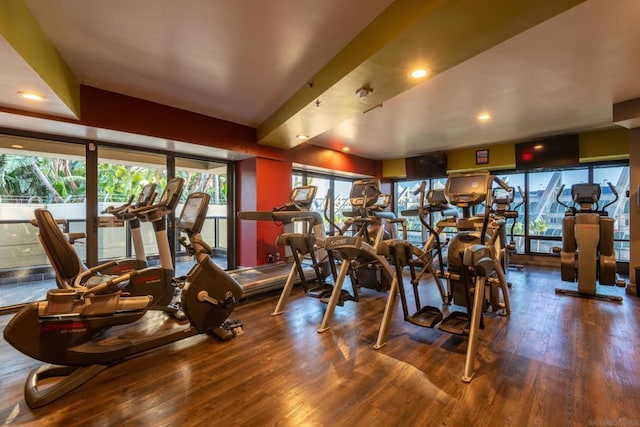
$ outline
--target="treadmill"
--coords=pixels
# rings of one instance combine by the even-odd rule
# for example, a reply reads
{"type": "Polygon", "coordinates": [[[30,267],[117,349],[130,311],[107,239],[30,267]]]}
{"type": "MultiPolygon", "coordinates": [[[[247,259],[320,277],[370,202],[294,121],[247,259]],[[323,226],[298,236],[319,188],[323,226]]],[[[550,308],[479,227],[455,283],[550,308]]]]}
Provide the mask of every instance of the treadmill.
{"type": "MultiPolygon", "coordinates": [[[[303,223],[315,223],[320,215],[309,210],[317,191],[317,187],[312,185],[294,187],[287,202],[271,211],[263,211],[259,212],[249,211],[238,212],[238,218],[242,220],[271,221],[281,223],[285,225],[284,233],[293,231],[303,223]]],[[[243,289],[242,299],[274,290],[281,290],[291,275],[295,285],[302,283],[296,270],[296,263],[292,261],[279,261],[252,267],[244,267],[226,272],[239,283],[243,289]]],[[[311,263],[304,261],[302,265],[305,280],[312,282],[318,280],[316,271],[311,263]]]]}

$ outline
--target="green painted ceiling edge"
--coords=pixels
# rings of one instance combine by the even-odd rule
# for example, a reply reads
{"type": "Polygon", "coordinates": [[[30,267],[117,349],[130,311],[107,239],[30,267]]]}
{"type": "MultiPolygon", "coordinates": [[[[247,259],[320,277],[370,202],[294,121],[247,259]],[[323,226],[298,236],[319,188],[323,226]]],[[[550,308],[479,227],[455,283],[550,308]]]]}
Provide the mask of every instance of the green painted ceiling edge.
{"type": "Polygon", "coordinates": [[[310,79],[314,86],[305,85],[259,126],[257,130],[258,143],[281,148],[290,148],[304,141],[296,139],[297,133],[314,137],[357,115],[367,111],[410,88],[428,81],[410,79],[408,75],[412,67],[419,65],[426,66],[432,77],[584,1],[580,0],[525,1],[503,0],[398,0],[393,3],[310,79]],[[362,102],[355,93],[357,89],[367,84],[375,91],[362,102]],[[321,104],[316,107],[315,100],[320,100],[321,104]]]}
{"type": "Polygon", "coordinates": [[[42,29],[29,8],[23,0],[2,0],[0,4],[0,34],[48,85],[78,119],[80,115],[80,89],[78,81],[48,36],[42,29]]]}

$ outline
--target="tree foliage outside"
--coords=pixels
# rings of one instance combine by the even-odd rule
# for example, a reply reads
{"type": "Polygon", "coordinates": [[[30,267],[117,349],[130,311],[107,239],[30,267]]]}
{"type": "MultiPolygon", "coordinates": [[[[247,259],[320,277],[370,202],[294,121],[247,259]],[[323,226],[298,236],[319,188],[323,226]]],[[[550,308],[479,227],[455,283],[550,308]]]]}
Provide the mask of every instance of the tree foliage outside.
{"type": "Polygon", "coordinates": [[[224,174],[216,174],[196,172],[186,171],[176,171],[176,175],[183,178],[185,181],[183,195],[184,200],[187,196],[195,192],[205,192],[211,196],[211,203],[223,205],[227,203],[227,176],[224,174]]]}
{"type": "Polygon", "coordinates": [[[67,159],[62,159],[4,154],[0,154],[0,195],[3,201],[18,203],[48,203],[83,202],[86,194],[86,173],[84,161],[67,159]]]}
{"type": "MultiPolygon", "coordinates": [[[[540,236],[544,235],[545,231],[550,227],[542,218],[529,222],[529,229],[531,234],[540,236]]],[[[536,251],[539,251],[540,244],[540,240],[536,240],[536,251]]]]}
{"type": "MultiPolygon", "coordinates": [[[[0,155],[0,197],[3,202],[14,203],[83,203],[86,196],[86,164],[84,160],[80,160],[46,157],[25,156],[4,153],[0,155]]],[[[166,184],[166,170],[135,165],[122,165],[104,162],[98,165],[98,200],[102,202],[125,202],[132,194],[137,195],[148,182],[156,182],[160,193],[166,184]]],[[[227,177],[223,174],[178,171],[177,175],[185,179],[183,199],[193,192],[200,191],[211,194],[213,204],[227,204],[227,177]]]]}
{"type": "Polygon", "coordinates": [[[98,200],[106,202],[122,202],[127,200],[132,194],[137,195],[147,183],[155,182],[161,190],[166,183],[166,175],[163,170],[141,166],[134,166],[120,165],[109,163],[101,163],[98,167],[98,200]]]}

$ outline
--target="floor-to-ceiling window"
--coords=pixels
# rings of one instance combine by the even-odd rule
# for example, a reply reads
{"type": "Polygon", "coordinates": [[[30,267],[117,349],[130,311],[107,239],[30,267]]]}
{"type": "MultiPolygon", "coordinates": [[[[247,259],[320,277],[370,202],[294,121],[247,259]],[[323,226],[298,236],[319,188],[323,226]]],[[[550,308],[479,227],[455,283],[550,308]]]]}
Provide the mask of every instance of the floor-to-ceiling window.
{"type": "MultiPolygon", "coordinates": [[[[512,206],[519,214],[515,221],[511,220],[507,221],[507,232],[509,236],[512,230],[517,254],[553,255],[553,248],[561,245],[562,237],[562,220],[568,207],[574,206],[571,196],[571,185],[579,183],[600,183],[602,193],[598,207],[606,210],[609,216],[615,219],[615,239],[614,244],[617,261],[629,262],[629,200],[626,194],[629,187],[629,167],[627,163],[589,165],[573,168],[520,172],[496,172],[494,173],[515,190],[512,206]],[[612,184],[618,196],[618,200],[608,184],[612,184]]],[[[397,213],[417,202],[410,195],[411,191],[420,181],[397,181],[395,185],[396,200],[395,208],[397,213]]],[[[443,188],[447,178],[428,180],[428,188],[443,188]]],[[[432,218],[432,224],[436,223],[438,219],[432,218]]]]}
{"type": "MultiPolygon", "coordinates": [[[[43,298],[47,290],[56,286],[53,271],[37,237],[37,228],[30,223],[35,208],[47,208],[56,218],[67,220],[61,226],[65,232],[86,233],[88,239],[81,239],[75,245],[80,260],[88,264],[134,255],[129,228],[114,221],[99,221],[106,207],[121,205],[133,195],[135,199],[144,185],[149,182],[157,183],[158,199],[164,189],[168,176],[182,176],[186,182],[183,200],[190,191],[205,191],[212,196],[202,235],[214,249],[214,262],[227,266],[227,236],[232,234],[233,221],[227,221],[229,199],[233,197],[233,188],[229,188],[228,164],[211,160],[197,160],[175,157],[171,154],[86,142],[54,142],[42,139],[0,135],[0,233],[3,238],[0,244],[0,306],[19,304],[43,298]],[[87,212],[97,212],[96,229],[88,229],[87,212]],[[96,176],[96,190],[91,190],[87,185],[90,176],[96,176]]],[[[145,252],[151,265],[157,264],[158,252],[152,225],[143,222],[141,226],[145,252]]]]}
{"type": "MultiPolygon", "coordinates": [[[[66,220],[61,226],[65,232],[85,232],[86,193],[85,180],[86,169],[84,145],[77,145],[0,135],[0,273],[0,307],[44,298],[48,286],[40,286],[43,279],[51,280],[53,276],[49,267],[49,261],[38,240],[36,227],[29,222],[34,218],[34,210],[38,208],[48,209],[56,219],[66,220]]],[[[81,240],[75,246],[81,260],[86,259],[86,247],[81,240]]]]}
{"type": "Polygon", "coordinates": [[[527,203],[527,228],[526,232],[528,244],[527,252],[533,254],[551,254],[554,247],[561,246],[562,234],[562,223],[567,207],[573,205],[571,198],[571,188],[573,184],[589,182],[589,170],[585,167],[572,169],[532,172],[527,173],[528,184],[527,203]]]}
{"type": "Polygon", "coordinates": [[[335,234],[339,231],[330,224],[332,223],[339,227],[343,226],[345,217],[342,212],[351,210],[350,197],[351,190],[354,179],[324,175],[316,173],[310,173],[302,171],[295,171],[292,180],[292,185],[314,185],[318,187],[316,196],[310,209],[321,214],[324,219],[326,234],[335,234]],[[333,196],[327,200],[327,195],[333,196]]]}
{"type": "MultiPolygon", "coordinates": [[[[227,218],[228,200],[228,172],[226,164],[217,162],[182,158],[176,158],[176,176],[181,177],[185,180],[183,195],[175,216],[179,216],[188,195],[195,192],[203,192],[210,195],[210,200],[205,221],[202,230],[202,237],[213,249],[212,260],[224,268],[227,266],[227,234],[228,222],[227,218]]],[[[177,247],[178,251],[183,254],[183,248],[177,247]]]]}
{"type": "MultiPolygon", "coordinates": [[[[417,210],[420,206],[420,194],[418,191],[422,184],[423,180],[411,180],[399,182],[395,186],[395,212],[400,216],[404,217],[406,221],[407,231],[407,237],[410,242],[417,246],[421,246],[427,239],[425,230],[418,216],[412,215],[407,215],[406,211],[413,210],[417,210]]],[[[430,180],[425,180],[425,195],[430,189],[430,180]]]]}
{"type": "Polygon", "coordinates": [[[593,168],[593,177],[592,182],[600,184],[602,193],[601,202],[599,208],[605,210],[609,216],[615,220],[614,225],[614,249],[616,253],[616,259],[620,261],[629,261],[630,257],[629,249],[630,231],[629,213],[630,207],[630,201],[627,193],[630,183],[630,175],[629,166],[625,165],[612,165],[610,166],[599,166],[593,168]],[[614,192],[609,185],[613,186],[614,192]]]}
{"type": "MultiPolygon", "coordinates": [[[[155,202],[157,202],[166,184],[166,156],[158,154],[149,153],[105,147],[99,147],[98,152],[98,211],[105,218],[109,218],[108,214],[102,213],[106,208],[112,206],[120,206],[125,203],[133,196],[135,202],[144,186],[149,183],[155,183],[157,196],[155,202]]],[[[110,259],[135,256],[129,227],[126,223],[121,226],[104,226],[98,228],[98,257],[100,263],[110,259]]],[[[150,265],[154,265],[158,250],[154,232],[151,224],[147,222],[141,222],[140,227],[144,252],[150,259],[150,265]]],[[[110,224],[105,220],[102,224],[110,224]]]]}

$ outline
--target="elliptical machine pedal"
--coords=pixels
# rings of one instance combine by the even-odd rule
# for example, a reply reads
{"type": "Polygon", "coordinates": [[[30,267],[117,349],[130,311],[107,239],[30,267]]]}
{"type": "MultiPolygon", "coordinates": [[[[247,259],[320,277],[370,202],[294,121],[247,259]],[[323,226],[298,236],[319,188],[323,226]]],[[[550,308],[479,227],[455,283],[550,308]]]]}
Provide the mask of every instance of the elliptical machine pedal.
{"type": "Polygon", "coordinates": [[[188,319],[182,310],[179,303],[177,302],[172,302],[167,306],[167,310],[166,311],[169,315],[177,321],[181,323],[186,323],[188,319]]]}
{"type": "Polygon", "coordinates": [[[430,328],[434,328],[436,324],[440,323],[443,319],[443,314],[439,308],[432,306],[423,306],[421,309],[409,317],[408,321],[413,324],[424,327],[430,328]]]}
{"type": "Polygon", "coordinates": [[[215,336],[222,341],[228,341],[244,333],[243,326],[242,322],[234,319],[225,321],[222,325],[212,330],[210,334],[215,336]]]}
{"type": "MultiPolygon", "coordinates": [[[[346,290],[342,288],[337,304],[340,306],[344,306],[344,302],[347,301],[352,301],[357,302],[360,300],[359,299],[352,295],[346,290]]],[[[331,292],[329,292],[329,293],[319,298],[322,303],[328,304],[331,296],[331,292]]]]}

